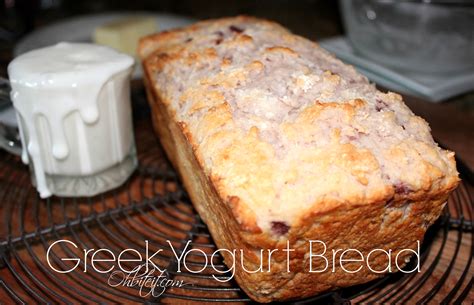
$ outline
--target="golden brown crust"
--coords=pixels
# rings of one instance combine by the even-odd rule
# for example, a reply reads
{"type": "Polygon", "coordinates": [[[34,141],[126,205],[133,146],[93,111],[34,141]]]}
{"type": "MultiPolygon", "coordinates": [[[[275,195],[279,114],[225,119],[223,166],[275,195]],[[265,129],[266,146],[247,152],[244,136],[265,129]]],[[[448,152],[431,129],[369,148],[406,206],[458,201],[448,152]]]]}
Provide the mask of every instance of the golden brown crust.
{"type": "MultiPolygon", "coordinates": [[[[338,267],[332,272],[308,273],[309,240],[318,240],[326,242],[327,250],[356,248],[366,256],[373,248],[392,249],[392,260],[404,248],[415,249],[427,229],[439,216],[449,193],[458,185],[453,153],[441,151],[429,142],[429,130],[423,120],[407,112],[404,128],[420,128],[420,139],[395,142],[380,154],[364,142],[344,141],[347,136],[345,126],[353,126],[360,133],[368,133],[367,126],[357,121],[373,105],[368,99],[354,98],[339,102],[328,102],[346,79],[328,70],[319,76],[322,80],[319,99],[303,108],[290,120],[282,121],[277,130],[291,143],[299,143],[296,150],[288,149],[288,155],[297,154],[297,158],[283,158],[272,143],[261,139],[261,129],[254,125],[244,128],[225,92],[214,88],[218,85],[230,92],[251,75],[265,69],[265,62],[256,59],[229,71],[225,69],[235,64],[235,59],[223,58],[215,48],[191,48],[184,45],[193,33],[195,41],[207,35],[201,31],[211,31],[234,24],[251,24],[257,27],[270,27],[286,41],[298,43],[305,40],[289,33],[279,25],[249,17],[239,17],[199,23],[189,28],[147,37],[141,41],[139,51],[142,58],[148,97],[152,109],[154,126],[169,158],[179,173],[197,210],[207,225],[219,248],[243,249],[245,266],[250,270],[259,267],[259,249],[284,249],[287,239],[294,250],[290,264],[291,273],[286,272],[285,256],[279,250],[271,258],[271,272],[250,273],[236,267],[236,278],[241,287],[255,300],[264,302],[305,297],[330,289],[334,289],[368,281],[382,275],[364,268],[356,273],[349,273],[338,267]],[[192,69],[206,69],[209,62],[218,62],[221,72],[203,75],[194,86],[183,88],[169,83],[174,76],[173,68],[180,65],[192,69]],[[337,117],[339,125],[327,134],[327,144],[323,147],[311,146],[318,128],[323,128],[330,117],[337,117]],[[416,165],[416,171],[403,173],[403,184],[391,185],[383,175],[397,173],[393,163],[382,163],[382,158],[393,158],[402,169],[416,165]],[[280,233],[271,230],[274,223],[279,227],[280,233]],[[316,194],[307,201],[306,194],[316,194]],[[325,173],[320,176],[307,173],[325,173]],[[323,188],[319,193],[314,188],[323,188]]],[[[221,42],[219,36],[214,44],[228,48],[256,43],[251,36],[240,33],[221,42]]],[[[299,57],[298,53],[286,46],[276,45],[262,51],[278,56],[299,57]]],[[[376,93],[377,99],[406,111],[399,95],[376,93]]],[[[372,115],[388,123],[401,119],[393,112],[388,111],[372,115]]],[[[373,269],[383,269],[387,262],[383,256],[374,259],[373,269]]],[[[308,83],[304,75],[295,79],[296,87],[305,89],[308,83]]],[[[227,264],[231,263],[231,257],[223,252],[227,264]]],[[[250,118],[256,122],[262,121],[258,116],[250,118]]],[[[261,92],[250,91],[253,97],[261,92]]]]}

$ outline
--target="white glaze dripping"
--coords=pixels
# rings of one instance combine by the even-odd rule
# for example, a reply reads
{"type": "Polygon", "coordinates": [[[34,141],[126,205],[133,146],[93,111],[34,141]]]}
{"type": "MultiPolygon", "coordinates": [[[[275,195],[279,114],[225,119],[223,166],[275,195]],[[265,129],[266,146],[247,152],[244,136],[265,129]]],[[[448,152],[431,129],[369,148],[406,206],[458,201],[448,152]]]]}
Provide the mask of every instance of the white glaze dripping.
{"type": "Polygon", "coordinates": [[[81,43],[60,43],[52,46],[32,51],[15,58],[10,64],[8,70],[12,88],[11,98],[17,111],[17,118],[23,122],[24,126],[20,123],[20,132],[23,148],[22,157],[23,163],[28,163],[30,157],[33,164],[37,187],[41,197],[49,197],[51,193],[47,186],[45,172],[54,172],[54,166],[48,166],[48,158],[53,157],[58,160],[66,159],[71,154],[64,128],[64,119],[73,112],[79,112],[84,124],[94,124],[99,120],[98,97],[103,87],[116,74],[131,68],[134,60],[129,56],[117,52],[112,49],[98,45],[81,43]],[[40,117],[44,117],[48,124],[48,129],[51,147],[46,147],[51,151],[42,155],[42,149],[47,144],[40,141],[46,137],[38,129],[40,117]]]}

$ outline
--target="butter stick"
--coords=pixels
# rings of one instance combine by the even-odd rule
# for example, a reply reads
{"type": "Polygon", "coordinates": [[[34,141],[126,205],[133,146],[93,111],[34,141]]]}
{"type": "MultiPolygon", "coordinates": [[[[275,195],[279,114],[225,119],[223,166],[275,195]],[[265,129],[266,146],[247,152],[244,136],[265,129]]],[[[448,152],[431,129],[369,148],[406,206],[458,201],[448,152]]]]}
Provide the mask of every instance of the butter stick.
{"type": "Polygon", "coordinates": [[[156,17],[148,17],[139,16],[135,17],[131,17],[117,20],[103,25],[96,28],[94,32],[93,39],[95,43],[105,45],[113,48],[121,52],[134,56],[136,55],[136,50],[139,38],[148,35],[157,31],[158,29],[156,17]]]}

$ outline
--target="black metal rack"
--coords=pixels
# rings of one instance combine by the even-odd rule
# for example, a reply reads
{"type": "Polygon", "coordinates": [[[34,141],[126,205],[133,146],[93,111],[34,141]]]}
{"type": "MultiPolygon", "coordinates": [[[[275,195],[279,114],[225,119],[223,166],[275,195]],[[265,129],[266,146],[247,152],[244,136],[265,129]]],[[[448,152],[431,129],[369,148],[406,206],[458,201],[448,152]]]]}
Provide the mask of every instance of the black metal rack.
{"type": "MultiPolygon", "coordinates": [[[[0,209],[2,217],[0,232],[0,301],[7,303],[153,303],[157,302],[190,304],[202,302],[251,302],[234,281],[222,283],[213,279],[212,274],[222,278],[226,276],[207,269],[202,273],[177,272],[177,262],[171,254],[167,239],[180,254],[187,240],[192,240],[191,247],[209,253],[216,249],[207,229],[193,208],[175,173],[166,161],[148,125],[144,124],[138,133],[139,169],[127,183],[118,189],[93,198],[53,198],[40,200],[31,186],[28,171],[17,158],[4,153],[0,153],[0,209]],[[107,283],[109,275],[96,272],[83,272],[89,265],[81,261],[76,270],[66,274],[54,272],[45,262],[46,252],[50,244],[60,239],[66,239],[74,242],[78,248],[62,244],[50,253],[51,263],[64,270],[71,268],[72,264],[59,258],[78,256],[81,249],[106,248],[118,253],[125,248],[143,250],[143,241],[148,239],[151,250],[164,249],[155,258],[159,265],[167,270],[169,278],[182,279],[189,285],[179,288],[170,288],[158,297],[140,297],[138,287],[112,287],[107,283]]],[[[443,215],[428,232],[421,250],[421,273],[395,273],[369,283],[323,294],[313,298],[294,302],[298,304],[344,304],[353,302],[376,303],[394,302],[445,303],[459,304],[467,300],[472,300],[473,271],[472,260],[474,250],[472,198],[472,182],[464,181],[450,198],[443,215]]],[[[190,265],[198,269],[204,266],[203,257],[190,255],[190,265]]],[[[220,257],[213,264],[218,269],[225,270],[220,257]]],[[[102,261],[101,268],[107,269],[110,265],[102,261]]]]}

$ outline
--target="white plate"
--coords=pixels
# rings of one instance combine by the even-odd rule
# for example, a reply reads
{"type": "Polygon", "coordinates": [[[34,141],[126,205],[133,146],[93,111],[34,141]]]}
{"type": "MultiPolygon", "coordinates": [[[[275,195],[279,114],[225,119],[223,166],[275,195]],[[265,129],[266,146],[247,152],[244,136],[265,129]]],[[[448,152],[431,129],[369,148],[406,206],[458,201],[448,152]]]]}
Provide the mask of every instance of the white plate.
{"type": "Polygon", "coordinates": [[[168,14],[153,13],[147,12],[136,12],[134,13],[112,13],[88,15],[79,16],[61,21],[41,28],[28,35],[18,42],[14,49],[14,56],[17,56],[30,50],[54,44],[61,41],[78,42],[88,42],[92,41],[92,35],[95,28],[104,24],[115,20],[132,16],[155,16],[157,20],[159,31],[167,30],[188,25],[196,21],[187,17],[168,14]]]}
{"type": "MultiPolygon", "coordinates": [[[[113,13],[86,15],[79,16],[64,20],[41,28],[33,32],[25,37],[17,43],[14,49],[14,57],[31,50],[55,44],[61,41],[76,42],[92,42],[92,36],[94,31],[97,27],[115,20],[135,16],[155,17],[157,21],[159,31],[168,30],[189,25],[197,20],[187,17],[161,13],[140,12],[126,13],[113,13]]],[[[141,77],[140,65],[136,65],[136,69],[133,76],[135,78],[141,77]]]]}
{"type": "MultiPolygon", "coordinates": [[[[156,17],[159,31],[167,30],[188,25],[196,21],[191,18],[168,14],[144,12],[135,12],[133,13],[113,13],[89,15],[85,15],[63,20],[58,22],[41,28],[28,35],[18,42],[14,49],[14,56],[17,56],[28,51],[57,43],[61,41],[78,42],[91,42],[93,33],[95,28],[101,25],[115,20],[132,16],[151,16],[156,17]]],[[[13,107],[0,110],[0,122],[9,126],[17,126],[15,115],[13,107]]],[[[141,75],[140,65],[136,65],[133,77],[138,79],[141,75]]]]}
{"type": "Polygon", "coordinates": [[[424,75],[401,71],[375,63],[368,58],[362,56],[355,52],[345,36],[341,36],[319,41],[320,46],[326,49],[348,64],[354,65],[357,70],[374,82],[394,91],[420,97],[433,102],[439,102],[448,98],[470,91],[474,89],[474,71],[468,71],[452,75],[436,74],[424,75]]]}

